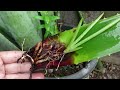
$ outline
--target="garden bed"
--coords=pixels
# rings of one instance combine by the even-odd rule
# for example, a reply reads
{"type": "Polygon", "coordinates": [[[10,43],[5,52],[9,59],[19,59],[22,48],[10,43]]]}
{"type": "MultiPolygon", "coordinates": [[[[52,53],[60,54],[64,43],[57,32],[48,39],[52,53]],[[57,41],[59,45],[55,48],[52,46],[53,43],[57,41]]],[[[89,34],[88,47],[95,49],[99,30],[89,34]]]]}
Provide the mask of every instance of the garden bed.
{"type": "Polygon", "coordinates": [[[95,70],[90,73],[89,78],[90,79],[120,79],[120,65],[117,65],[115,64],[102,61],[103,63],[104,68],[100,71],[95,70]]]}

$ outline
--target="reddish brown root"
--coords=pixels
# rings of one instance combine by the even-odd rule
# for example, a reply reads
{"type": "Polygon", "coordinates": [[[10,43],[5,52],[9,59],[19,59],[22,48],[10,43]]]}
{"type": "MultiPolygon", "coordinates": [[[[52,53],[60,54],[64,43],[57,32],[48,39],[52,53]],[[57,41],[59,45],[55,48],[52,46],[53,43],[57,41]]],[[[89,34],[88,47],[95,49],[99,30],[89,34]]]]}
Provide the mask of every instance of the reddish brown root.
{"type": "Polygon", "coordinates": [[[17,62],[20,62],[18,61],[23,62],[21,63],[25,62],[26,59],[31,62],[32,66],[30,71],[32,72],[36,70],[42,68],[38,66],[40,65],[38,64],[44,65],[44,61],[46,63],[45,67],[46,69],[50,67],[49,66],[51,65],[51,61],[54,66],[54,62],[57,61],[59,62],[57,66],[57,68],[58,68],[61,61],[62,61],[61,58],[62,58],[64,54],[63,52],[65,49],[65,45],[58,42],[58,41],[55,37],[51,37],[46,39],[42,42],[40,42],[37,44],[27,52],[23,54],[21,58],[20,59],[19,58],[17,62]],[[50,64],[48,64],[49,63],[50,61],[50,64]]]}

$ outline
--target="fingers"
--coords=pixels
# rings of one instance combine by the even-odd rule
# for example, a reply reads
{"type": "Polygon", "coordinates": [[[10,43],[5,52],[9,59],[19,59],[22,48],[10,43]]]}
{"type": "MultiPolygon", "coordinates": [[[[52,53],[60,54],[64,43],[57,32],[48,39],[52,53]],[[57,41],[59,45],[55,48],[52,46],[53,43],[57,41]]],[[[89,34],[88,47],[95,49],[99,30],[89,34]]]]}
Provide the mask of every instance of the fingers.
{"type": "Polygon", "coordinates": [[[4,78],[5,74],[4,67],[3,65],[1,66],[0,67],[0,79],[4,78]]]}
{"type": "MultiPolygon", "coordinates": [[[[30,75],[29,71],[30,71],[31,64],[29,62],[21,63],[23,64],[19,63],[16,63],[17,59],[19,59],[22,55],[24,52],[20,51],[6,51],[4,52],[0,52],[0,68],[1,66],[0,71],[0,79],[4,78],[5,79],[29,79],[30,75]],[[3,62],[4,64],[6,66],[3,66],[3,62]],[[6,72],[4,70],[5,68],[6,72]],[[5,75],[6,73],[6,77],[5,75]],[[19,73],[21,74],[18,74],[19,73]]],[[[41,73],[36,73],[32,74],[32,79],[44,79],[44,75],[41,73]]]]}
{"type": "MultiPolygon", "coordinates": [[[[5,66],[6,72],[7,76],[6,74],[6,79],[29,79],[30,75],[29,71],[30,73],[31,64],[28,62],[23,63],[21,64],[22,63],[18,63],[6,64],[5,66]],[[23,74],[18,74],[18,73],[22,73],[23,74]]],[[[44,74],[40,73],[33,73],[32,75],[32,79],[44,79],[44,74]]]]}
{"type": "Polygon", "coordinates": [[[29,73],[26,73],[22,74],[10,74],[6,75],[6,78],[4,79],[28,79],[30,75],[29,73]]]}
{"type": "MultiPolygon", "coordinates": [[[[25,73],[21,74],[10,74],[6,75],[6,79],[29,79],[30,73],[25,73]]],[[[36,73],[32,74],[32,79],[44,79],[44,75],[41,73],[36,73]]]]}
{"type": "Polygon", "coordinates": [[[4,63],[7,64],[16,62],[18,58],[19,59],[21,57],[24,52],[20,51],[2,51],[4,52],[0,52],[0,56],[4,63]]]}
{"type": "Polygon", "coordinates": [[[30,72],[31,64],[28,62],[23,62],[25,63],[20,64],[22,63],[18,63],[6,64],[5,66],[6,74],[13,74],[23,72],[21,73],[26,72],[30,72]]]}
{"type": "Polygon", "coordinates": [[[32,75],[32,79],[44,79],[44,74],[42,73],[33,73],[32,75]]]}
{"type": "Polygon", "coordinates": [[[0,57],[0,79],[3,79],[5,75],[4,66],[2,61],[0,57]]]}

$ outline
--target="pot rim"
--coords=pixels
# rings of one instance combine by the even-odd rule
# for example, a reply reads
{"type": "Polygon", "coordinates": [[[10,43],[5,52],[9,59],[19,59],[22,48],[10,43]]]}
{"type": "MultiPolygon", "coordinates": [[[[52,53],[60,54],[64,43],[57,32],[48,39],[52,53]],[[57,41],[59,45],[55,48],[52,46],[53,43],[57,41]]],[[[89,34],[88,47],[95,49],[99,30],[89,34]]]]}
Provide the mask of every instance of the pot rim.
{"type": "Polygon", "coordinates": [[[73,74],[67,76],[61,77],[55,77],[57,78],[49,77],[45,77],[45,79],[82,79],[89,75],[94,69],[96,66],[98,62],[98,60],[91,60],[90,62],[86,64],[86,66],[77,72],[73,74]]]}

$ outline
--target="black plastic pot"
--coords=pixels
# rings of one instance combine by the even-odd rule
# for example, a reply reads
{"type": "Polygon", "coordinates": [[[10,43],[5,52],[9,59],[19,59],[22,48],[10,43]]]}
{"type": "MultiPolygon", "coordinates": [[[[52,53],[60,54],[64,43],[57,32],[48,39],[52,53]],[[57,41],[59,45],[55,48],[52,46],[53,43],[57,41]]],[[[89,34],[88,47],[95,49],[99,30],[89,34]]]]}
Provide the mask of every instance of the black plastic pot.
{"type": "Polygon", "coordinates": [[[45,79],[83,79],[89,75],[95,68],[97,64],[98,60],[92,60],[88,63],[87,63],[85,67],[79,71],[73,74],[67,76],[56,78],[49,77],[45,77],[45,79]]]}

